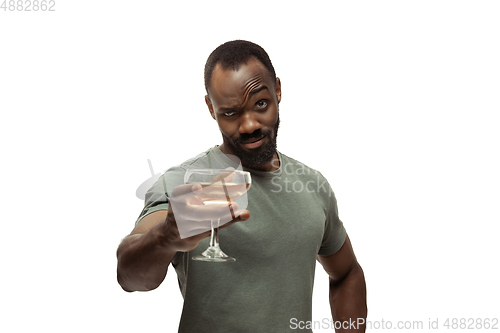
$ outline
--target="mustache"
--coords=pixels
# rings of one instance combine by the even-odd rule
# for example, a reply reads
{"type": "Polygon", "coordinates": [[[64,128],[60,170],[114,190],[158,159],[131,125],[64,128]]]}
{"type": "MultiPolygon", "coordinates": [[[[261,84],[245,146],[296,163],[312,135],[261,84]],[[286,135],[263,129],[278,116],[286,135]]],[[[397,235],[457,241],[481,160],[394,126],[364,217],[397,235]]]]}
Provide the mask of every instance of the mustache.
{"type": "Polygon", "coordinates": [[[245,142],[253,139],[257,139],[263,137],[263,136],[267,136],[271,134],[271,132],[270,130],[266,131],[261,131],[263,130],[259,129],[249,134],[245,133],[241,133],[238,138],[237,138],[233,140],[235,144],[236,143],[245,142]]]}

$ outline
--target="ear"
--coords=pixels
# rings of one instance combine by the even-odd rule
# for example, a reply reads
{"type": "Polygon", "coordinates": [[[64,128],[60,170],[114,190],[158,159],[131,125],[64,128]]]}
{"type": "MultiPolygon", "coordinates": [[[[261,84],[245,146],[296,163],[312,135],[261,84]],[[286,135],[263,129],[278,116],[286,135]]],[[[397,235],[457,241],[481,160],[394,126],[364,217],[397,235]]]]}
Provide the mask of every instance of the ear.
{"type": "Polygon", "coordinates": [[[215,114],[214,112],[212,103],[208,95],[205,95],[205,101],[209,110],[209,111],[211,115],[214,120],[217,118],[215,118],[215,114]]]}
{"type": "Polygon", "coordinates": [[[277,76],[276,80],[275,87],[276,96],[277,94],[278,104],[279,104],[281,100],[281,83],[279,78],[277,76]]]}

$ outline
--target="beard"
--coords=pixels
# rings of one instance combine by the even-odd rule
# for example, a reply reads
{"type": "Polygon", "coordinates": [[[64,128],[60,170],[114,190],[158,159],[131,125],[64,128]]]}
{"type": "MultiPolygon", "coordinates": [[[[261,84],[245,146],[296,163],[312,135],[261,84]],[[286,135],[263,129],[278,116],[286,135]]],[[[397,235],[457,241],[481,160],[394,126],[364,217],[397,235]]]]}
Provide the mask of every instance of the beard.
{"type": "Polygon", "coordinates": [[[222,133],[224,143],[241,161],[242,165],[249,168],[257,168],[271,161],[276,153],[277,143],[277,137],[280,120],[279,115],[273,130],[264,130],[259,129],[250,134],[242,133],[237,139],[232,139],[226,136],[222,133]],[[244,150],[240,145],[240,141],[244,142],[253,139],[257,139],[263,136],[269,137],[269,142],[257,148],[250,151],[244,150]]]}

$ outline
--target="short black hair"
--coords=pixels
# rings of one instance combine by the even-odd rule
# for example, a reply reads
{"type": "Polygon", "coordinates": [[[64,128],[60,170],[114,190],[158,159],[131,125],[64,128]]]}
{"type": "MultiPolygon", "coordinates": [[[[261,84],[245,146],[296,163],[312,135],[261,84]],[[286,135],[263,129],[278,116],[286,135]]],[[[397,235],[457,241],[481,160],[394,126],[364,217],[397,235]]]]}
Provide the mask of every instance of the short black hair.
{"type": "Polygon", "coordinates": [[[246,64],[249,59],[253,57],[260,61],[268,70],[274,83],[276,80],[276,76],[274,68],[268,55],[262,47],[254,43],[243,40],[233,40],[225,43],[216,48],[210,55],[207,60],[204,71],[205,87],[207,94],[212,74],[217,63],[220,63],[224,70],[230,69],[235,71],[239,69],[242,64],[246,64]]]}

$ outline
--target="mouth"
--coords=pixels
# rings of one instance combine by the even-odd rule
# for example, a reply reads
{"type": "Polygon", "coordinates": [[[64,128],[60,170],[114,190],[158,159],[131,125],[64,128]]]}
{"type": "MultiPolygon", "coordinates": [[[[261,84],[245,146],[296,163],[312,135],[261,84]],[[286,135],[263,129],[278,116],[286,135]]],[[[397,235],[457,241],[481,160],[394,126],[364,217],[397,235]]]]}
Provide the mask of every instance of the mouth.
{"type": "Polygon", "coordinates": [[[246,142],[241,142],[241,145],[246,148],[249,149],[254,149],[260,147],[263,143],[265,137],[266,137],[265,135],[257,139],[252,139],[246,142]]]}

